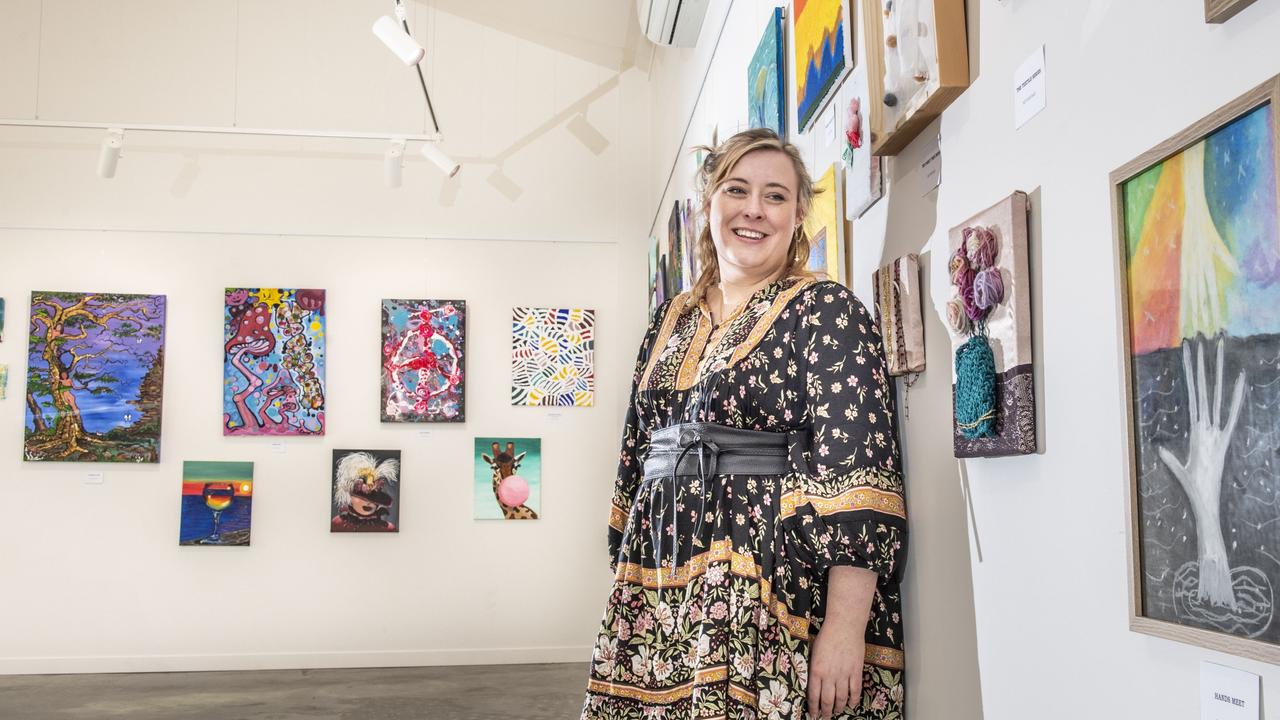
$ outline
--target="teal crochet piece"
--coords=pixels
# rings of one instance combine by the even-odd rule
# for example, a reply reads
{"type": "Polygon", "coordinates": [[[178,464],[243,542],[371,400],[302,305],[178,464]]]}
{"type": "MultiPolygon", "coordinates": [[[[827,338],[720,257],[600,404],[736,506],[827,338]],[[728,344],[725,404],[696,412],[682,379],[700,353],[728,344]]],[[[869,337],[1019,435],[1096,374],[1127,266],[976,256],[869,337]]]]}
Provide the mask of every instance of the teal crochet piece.
{"type": "Polygon", "coordinates": [[[955,417],[957,427],[966,440],[996,436],[995,418],[997,414],[996,405],[996,384],[994,356],[985,336],[973,336],[956,352],[955,367],[956,372],[955,417]]]}

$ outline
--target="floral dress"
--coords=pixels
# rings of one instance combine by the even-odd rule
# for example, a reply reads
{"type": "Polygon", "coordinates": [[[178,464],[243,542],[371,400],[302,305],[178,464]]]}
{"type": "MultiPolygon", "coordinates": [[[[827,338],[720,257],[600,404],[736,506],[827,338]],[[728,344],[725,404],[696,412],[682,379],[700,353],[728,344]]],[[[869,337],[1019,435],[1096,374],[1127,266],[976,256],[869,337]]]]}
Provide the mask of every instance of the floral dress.
{"type": "Polygon", "coordinates": [[[609,551],[616,573],[593,656],[582,720],[700,719],[767,720],[807,718],[806,693],[811,642],[822,626],[827,569],[840,564],[868,568],[879,574],[866,631],[862,695],[856,709],[836,717],[887,720],[904,717],[904,659],[899,584],[906,551],[907,526],[891,390],[885,370],[878,330],[862,304],[843,285],[789,277],[762,288],[733,315],[714,328],[704,305],[692,306],[686,293],[661,306],[641,345],[610,516],[609,551]],[[774,475],[719,475],[699,481],[681,478],[673,489],[644,476],[643,467],[652,431],[681,422],[710,422],[737,428],[787,434],[788,472],[774,475]],[[656,505],[674,503],[674,511],[656,505]]]}

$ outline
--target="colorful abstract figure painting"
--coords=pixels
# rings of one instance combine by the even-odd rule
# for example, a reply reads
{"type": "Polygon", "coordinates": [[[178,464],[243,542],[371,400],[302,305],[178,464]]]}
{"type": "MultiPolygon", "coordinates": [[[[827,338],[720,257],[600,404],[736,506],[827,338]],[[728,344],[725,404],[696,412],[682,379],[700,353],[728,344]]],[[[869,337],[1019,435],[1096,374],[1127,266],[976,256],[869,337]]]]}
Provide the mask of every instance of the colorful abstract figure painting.
{"type": "Polygon", "coordinates": [[[783,11],[779,6],[770,16],[747,70],[748,120],[750,128],[767,128],[773,130],[780,138],[785,138],[786,107],[783,90],[786,86],[783,63],[783,44],[784,36],[783,11]]]}
{"type": "Polygon", "coordinates": [[[333,450],[333,487],[330,520],[330,532],[398,532],[400,496],[401,452],[397,450],[333,450]]]}
{"type": "Polygon", "coordinates": [[[325,374],[326,354],[325,291],[320,289],[230,288],[225,292],[224,341],[223,435],[323,435],[325,430],[325,374]]]}
{"type": "Polygon", "coordinates": [[[383,422],[461,422],[465,420],[464,388],[465,372],[465,302],[460,300],[382,300],[382,327],[381,418],[383,422]]]}
{"type": "Polygon", "coordinates": [[[1276,604],[1280,587],[1280,523],[1276,523],[1280,491],[1280,222],[1278,218],[1276,101],[1280,98],[1280,78],[1275,79],[1112,175],[1117,207],[1117,250],[1122,269],[1128,400],[1131,404],[1129,434],[1135,544],[1135,595],[1138,617],[1180,626],[1181,639],[1227,638],[1209,645],[1225,649],[1220,642],[1262,641],[1270,663],[1280,659],[1280,629],[1276,604]],[[1186,634],[1186,627],[1211,633],[1186,634]]]}
{"type": "Polygon", "coordinates": [[[792,4],[793,69],[798,123],[801,132],[809,131],[827,101],[853,64],[849,13],[846,0],[795,0],[792,4]]]}
{"type": "Polygon", "coordinates": [[[26,402],[24,458],[33,461],[159,462],[164,362],[165,297],[160,295],[135,295],[37,291],[32,294],[26,402]]]}
{"type": "Polygon", "coordinates": [[[831,165],[815,185],[816,192],[804,222],[811,241],[810,256],[806,268],[813,272],[820,273],[828,279],[846,284],[844,237],[844,218],[842,203],[841,165],[837,162],[831,165]]]}
{"type": "Polygon", "coordinates": [[[580,308],[560,309],[517,307],[513,311],[512,332],[512,404],[516,406],[591,406],[594,401],[594,310],[580,308]]]}
{"type": "Polygon", "coordinates": [[[541,506],[541,440],[537,438],[475,438],[474,499],[475,519],[504,519],[509,520],[538,519],[541,506]]]}
{"type": "Polygon", "coordinates": [[[250,542],[252,508],[253,462],[217,462],[185,461],[183,465],[182,498],[179,545],[249,546],[250,542]]]}

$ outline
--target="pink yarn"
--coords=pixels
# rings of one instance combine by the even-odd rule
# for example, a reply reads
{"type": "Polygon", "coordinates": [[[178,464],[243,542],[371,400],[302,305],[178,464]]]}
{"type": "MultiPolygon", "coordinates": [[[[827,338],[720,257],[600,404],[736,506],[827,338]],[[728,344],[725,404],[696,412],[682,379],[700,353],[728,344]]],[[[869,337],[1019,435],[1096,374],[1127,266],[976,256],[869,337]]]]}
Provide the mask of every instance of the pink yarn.
{"type": "Polygon", "coordinates": [[[522,505],[529,499],[530,489],[526,480],[518,475],[512,475],[504,478],[499,482],[498,495],[499,501],[504,505],[511,507],[522,505]]]}
{"type": "Polygon", "coordinates": [[[994,234],[990,229],[981,227],[965,228],[965,240],[963,244],[971,267],[975,270],[980,271],[992,267],[995,262],[998,252],[998,245],[994,234]]]}

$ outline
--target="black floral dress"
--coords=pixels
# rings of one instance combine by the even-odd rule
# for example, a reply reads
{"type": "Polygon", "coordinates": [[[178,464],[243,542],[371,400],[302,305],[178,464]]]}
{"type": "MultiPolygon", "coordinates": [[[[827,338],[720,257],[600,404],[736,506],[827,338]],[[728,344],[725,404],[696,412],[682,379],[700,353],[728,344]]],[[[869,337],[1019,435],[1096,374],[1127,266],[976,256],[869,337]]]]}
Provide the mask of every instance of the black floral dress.
{"type": "Polygon", "coordinates": [[[906,550],[907,526],[892,399],[876,325],[850,291],[836,283],[790,278],[764,287],[716,329],[704,306],[688,307],[688,294],[671,299],[658,310],[641,347],[625,431],[609,530],[610,557],[617,571],[594,652],[583,720],[693,719],[770,720],[805,718],[810,643],[822,626],[827,569],[838,564],[870,568],[879,576],[867,629],[862,698],[857,709],[838,718],[901,720],[904,706],[904,660],[899,583],[906,550]],[[642,472],[652,431],[681,422],[711,422],[736,428],[786,433],[790,471],[780,475],[721,475],[699,482],[682,480],[674,490],[675,523],[657,504],[670,502],[642,472]],[[674,547],[653,547],[654,538],[667,538],[674,547]]]}

